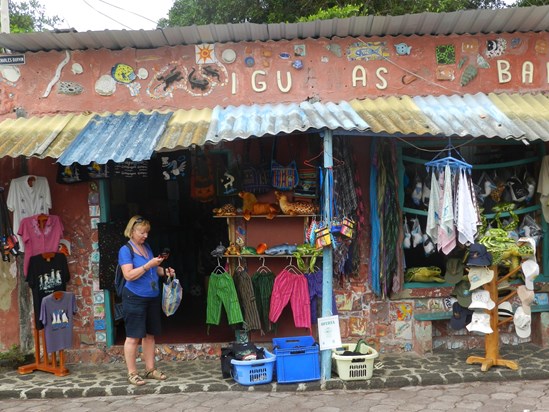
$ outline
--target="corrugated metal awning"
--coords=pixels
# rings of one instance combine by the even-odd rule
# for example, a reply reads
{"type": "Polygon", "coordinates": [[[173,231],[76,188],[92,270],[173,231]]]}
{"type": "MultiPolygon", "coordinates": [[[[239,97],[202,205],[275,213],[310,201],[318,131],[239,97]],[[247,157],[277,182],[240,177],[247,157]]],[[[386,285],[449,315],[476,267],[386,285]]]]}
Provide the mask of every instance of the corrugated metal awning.
{"type": "Polygon", "coordinates": [[[267,135],[275,135],[281,133],[291,133],[296,131],[321,130],[326,128],[331,130],[362,131],[369,129],[369,126],[347,102],[334,103],[308,102],[277,104],[271,105],[231,106],[224,108],[218,106],[214,109],[210,126],[204,143],[218,143],[222,141],[232,141],[238,138],[259,137],[267,135]]]}
{"type": "Polygon", "coordinates": [[[525,133],[525,138],[529,140],[538,140],[549,141],[549,97],[542,94],[527,94],[523,95],[517,94],[496,94],[492,93],[488,95],[491,102],[513,122],[518,127],[525,133]]]}
{"type": "Polygon", "coordinates": [[[131,113],[100,115],[95,115],[59,158],[58,162],[64,165],[75,163],[86,165],[94,161],[100,164],[105,164],[111,160],[119,163],[129,159],[135,161],[149,160],[152,155],[160,137],[164,131],[172,113],[162,114],[158,112],[147,113],[131,113]]]}
{"type": "Polygon", "coordinates": [[[428,96],[405,96],[358,100],[354,100],[349,103],[371,127],[371,131],[378,134],[398,134],[408,136],[417,136],[428,135],[435,136],[484,137],[493,138],[537,140],[549,141],[549,99],[543,95],[491,94],[478,93],[474,95],[428,96]]]}
{"type": "Polygon", "coordinates": [[[212,116],[212,109],[190,110],[178,110],[174,112],[156,146],[154,150],[157,152],[163,152],[170,151],[203,145],[209,128],[212,116]]]}
{"type": "Polygon", "coordinates": [[[41,158],[49,157],[56,158],[63,152],[90,120],[93,116],[81,114],[79,115],[73,114],[51,116],[11,119],[7,119],[0,123],[0,157],[9,156],[9,157],[30,156],[41,158]]]}
{"type": "Polygon", "coordinates": [[[142,112],[77,115],[71,114],[29,119],[9,119],[0,123],[0,156],[27,156],[59,158],[59,162],[66,165],[75,162],[86,164],[95,161],[102,164],[108,161],[141,160],[149,159],[153,152],[164,152],[252,137],[329,129],[339,134],[379,134],[403,136],[429,136],[490,137],[549,141],[549,97],[542,94],[478,94],[473,95],[433,96],[405,96],[358,100],[336,103],[305,102],[287,104],[217,107],[213,109],[178,110],[172,113],[142,112]]]}

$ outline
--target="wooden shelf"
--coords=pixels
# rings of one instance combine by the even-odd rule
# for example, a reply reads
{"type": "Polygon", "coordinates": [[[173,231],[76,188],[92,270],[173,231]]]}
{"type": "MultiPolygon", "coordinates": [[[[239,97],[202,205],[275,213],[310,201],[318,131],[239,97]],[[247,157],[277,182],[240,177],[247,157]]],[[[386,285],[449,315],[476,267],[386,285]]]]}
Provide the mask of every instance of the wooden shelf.
{"type": "MultiPolygon", "coordinates": [[[[245,254],[243,255],[223,255],[223,257],[230,258],[280,258],[282,257],[293,258],[297,257],[295,255],[281,254],[272,255],[264,254],[259,254],[255,255],[249,254],[245,254]]],[[[300,257],[310,257],[317,256],[315,257],[320,257],[323,255],[312,255],[308,254],[306,255],[300,255],[300,257]]]]}
{"type": "MultiPolygon", "coordinates": [[[[317,217],[320,215],[287,215],[281,214],[283,215],[275,215],[272,219],[279,218],[298,218],[313,217],[317,217]]],[[[226,216],[217,216],[215,215],[212,217],[217,218],[227,218],[229,219],[244,218],[244,215],[226,216]]],[[[265,218],[269,217],[269,215],[251,215],[250,218],[265,218]]]]}

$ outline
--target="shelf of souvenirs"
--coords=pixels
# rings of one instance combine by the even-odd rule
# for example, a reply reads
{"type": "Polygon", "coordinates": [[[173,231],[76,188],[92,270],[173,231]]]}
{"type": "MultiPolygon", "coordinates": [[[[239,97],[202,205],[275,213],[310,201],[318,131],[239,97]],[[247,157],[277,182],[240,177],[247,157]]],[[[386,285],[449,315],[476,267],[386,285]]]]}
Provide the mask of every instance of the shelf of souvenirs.
{"type": "MultiPolygon", "coordinates": [[[[539,204],[531,206],[527,207],[524,207],[512,210],[514,214],[518,215],[530,213],[538,211],[542,208],[539,204]]],[[[402,210],[405,213],[413,214],[423,216],[427,216],[428,212],[425,210],[415,209],[407,207],[403,207],[402,210]]],[[[496,213],[491,213],[487,214],[482,214],[488,219],[493,219],[496,215],[496,213]]],[[[510,212],[501,212],[498,216],[502,218],[510,216],[510,212]]]]}
{"type": "MultiPolygon", "coordinates": [[[[241,254],[239,255],[235,254],[232,254],[228,255],[223,255],[223,258],[295,258],[298,256],[286,254],[273,254],[275,255],[259,254],[255,255],[251,254],[241,254]]],[[[312,257],[322,257],[322,254],[317,255],[307,254],[304,254],[299,256],[303,258],[312,257]]]]}
{"type": "MultiPolygon", "coordinates": [[[[289,215],[284,214],[270,215],[260,214],[262,215],[251,215],[247,217],[251,218],[268,218],[272,219],[279,218],[302,218],[315,217],[319,217],[320,215],[289,215]]],[[[213,215],[214,218],[224,218],[233,219],[242,218],[246,218],[246,216],[245,216],[241,214],[236,214],[238,215],[213,215]]]]}

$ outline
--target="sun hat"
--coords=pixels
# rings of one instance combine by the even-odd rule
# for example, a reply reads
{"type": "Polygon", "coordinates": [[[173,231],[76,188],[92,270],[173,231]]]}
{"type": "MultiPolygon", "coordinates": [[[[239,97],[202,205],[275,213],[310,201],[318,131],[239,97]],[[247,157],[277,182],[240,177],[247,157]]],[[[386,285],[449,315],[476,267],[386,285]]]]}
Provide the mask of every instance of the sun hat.
{"type": "Polygon", "coordinates": [[[514,315],[512,306],[510,302],[506,301],[504,301],[498,305],[498,316],[501,320],[502,317],[503,319],[511,317],[514,315]]]}
{"type": "Polygon", "coordinates": [[[533,290],[531,290],[527,289],[524,285],[520,285],[517,289],[517,293],[521,301],[521,306],[526,314],[530,314],[531,312],[531,306],[534,301],[535,297],[535,294],[533,290]]]}
{"type": "Polygon", "coordinates": [[[533,280],[539,275],[540,270],[539,266],[536,261],[532,259],[529,259],[522,262],[521,267],[524,276],[525,284],[526,288],[530,290],[534,290],[533,280]]]}
{"type": "Polygon", "coordinates": [[[485,266],[481,266],[479,267],[470,267],[469,269],[468,278],[471,285],[470,288],[472,290],[476,289],[492,281],[494,277],[494,272],[489,268],[485,266]]]}
{"type": "Polygon", "coordinates": [[[531,332],[531,315],[524,312],[522,305],[516,309],[513,319],[515,327],[515,330],[518,336],[522,338],[526,338],[530,336],[531,332]]]}
{"type": "Polygon", "coordinates": [[[470,246],[469,251],[469,255],[467,264],[470,266],[490,266],[492,263],[492,255],[488,251],[484,245],[477,243],[475,243],[470,246]]]}
{"type": "Polygon", "coordinates": [[[451,294],[455,296],[460,305],[467,308],[471,303],[471,296],[472,294],[470,290],[469,291],[470,284],[468,280],[462,280],[456,284],[451,294]]]}
{"type": "Polygon", "coordinates": [[[467,308],[461,306],[458,302],[454,302],[452,308],[452,316],[450,319],[450,325],[453,329],[458,330],[465,328],[466,325],[471,322],[473,311],[467,308]]]}
{"type": "Polygon", "coordinates": [[[491,299],[489,291],[483,290],[480,290],[472,292],[471,304],[469,305],[469,309],[485,309],[490,310],[495,307],[495,302],[491,299]]]}
{"type": "Polygon", "coordinates": [[[446,269],[445,273],[444,278],[446,282],[452,284],[456,284],[463,279],[464,273],[464,264],[462,258],[449,258],[446,263],[446,269]]]}
{"type": "Polygon", "coordinates": [[[490,315],[486,313],[480,312],[474,312],[472,315],[471,321],[466,327],[468,331],[473,332],[479,332],[485,334],[490,334],[494,332],[490,325],[490,315]]]}

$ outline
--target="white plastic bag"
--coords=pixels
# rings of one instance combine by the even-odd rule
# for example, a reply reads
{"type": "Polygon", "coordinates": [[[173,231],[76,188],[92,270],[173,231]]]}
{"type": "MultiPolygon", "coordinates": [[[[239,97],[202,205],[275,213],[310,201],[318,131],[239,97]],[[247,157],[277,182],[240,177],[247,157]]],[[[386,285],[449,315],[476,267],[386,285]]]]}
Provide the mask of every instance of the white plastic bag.
{"type": "Polygon", "coordinates": [[[178,308],[181,302],[182,298],[182,288],[178,279],[174,277],[169,277],[167,281],[163,285],[162,305],[162,309],[166,316],[170,316],[174,314],[178,308]]]}

